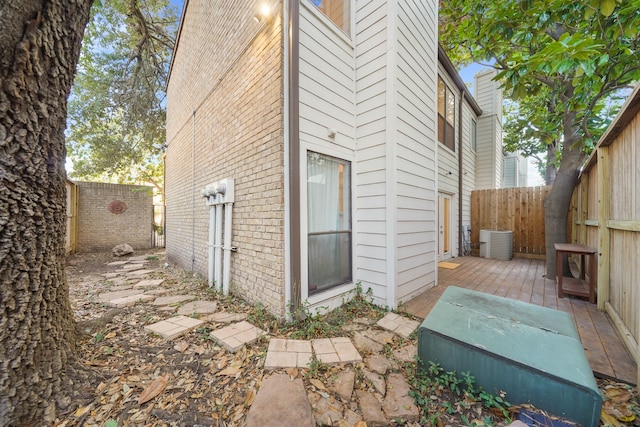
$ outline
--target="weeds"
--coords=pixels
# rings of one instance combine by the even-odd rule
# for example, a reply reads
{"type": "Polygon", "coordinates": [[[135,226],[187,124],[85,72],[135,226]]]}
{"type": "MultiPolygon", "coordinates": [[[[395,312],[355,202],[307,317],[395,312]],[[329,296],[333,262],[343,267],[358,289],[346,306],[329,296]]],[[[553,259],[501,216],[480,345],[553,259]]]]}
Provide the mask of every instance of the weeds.
{"type": "Polygon", "coordinates": [[[321,360],[316,358],[317,357],[311,357],[308,364],[309,366],[309,371],[305,373],[305,378],[309,379],[310,378],[316,378],[322,371],[326,370],[326,366],[324,365],[323,364],[321,360]]]}
{"type": "MultiPolygon", "coordinates": [[[[504,395],[494,395],[476,386],[475,379],[468,371],[459,375],[454,371],[446,372],[438,363],[430,362],[428,367],[420,366],[423,361],[417,360],[416,375],[413,376],[410,394],[416,404],[423,409],[422,422],[437,425],[441,415],[445,413],[451,415],[459,412],[462,421],[467,425],[472,425],[468,417],[464,414],[464,410],[469,408],[469,404],[477,403],[497,414],[501,414],[507,421],[511,422],[509,410],[511,405],[504,399],[504,395]],[[446,399],[439,399],[440,405],[431,398],[435,396],[441,396],[446,395],[446,399]]],[[[485,426],[493,425],[493,417],[486,417],[483,421],[485,426]]]]}
{"type": "Polygon", "coordinates": [[[372,290],[363,291],[361,283],[357,282],[350,299],[344,300],[341,306],[325,314],[321,314],[317,311],[324,309],[322,308],[316,309],[316,313],[312,313],[308,301],[306,301],[297,309],[292,313],[293,321],[283,326],[283,332],[289,332],[292,339],[305,339],[334,337],[342,334],[342,327],[349,322],[358,317],[366,317],[376,321],[384,315],[385,310],[374,304],[372,290]]]}

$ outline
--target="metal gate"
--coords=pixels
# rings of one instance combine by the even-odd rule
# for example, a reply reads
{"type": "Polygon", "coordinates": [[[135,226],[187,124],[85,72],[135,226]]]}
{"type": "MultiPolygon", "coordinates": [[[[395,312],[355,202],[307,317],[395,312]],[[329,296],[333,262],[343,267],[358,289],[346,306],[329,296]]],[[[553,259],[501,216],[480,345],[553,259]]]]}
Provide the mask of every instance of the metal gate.
{"type": "Polygon", "coordinates": [[[165,205],[153,205],[153,217],[154,221],[153,228],[153,247],[165,247],[165,205]]]}

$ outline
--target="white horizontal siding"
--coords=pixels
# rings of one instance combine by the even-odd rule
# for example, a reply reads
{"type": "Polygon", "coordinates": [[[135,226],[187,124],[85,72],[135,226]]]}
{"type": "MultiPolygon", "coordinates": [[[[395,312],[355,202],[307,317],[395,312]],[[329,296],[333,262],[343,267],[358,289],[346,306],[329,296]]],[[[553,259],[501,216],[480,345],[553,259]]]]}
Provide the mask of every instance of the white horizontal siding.
{"type": "Polygon", "coordinates": [[[394,140],[397,154],[396,165],[397,194],[396,199],[396,251],[395,304],[435,285],[435,217],[437,202],[437,180],[436,99],[437,41],[436,24],[437,6],[434,1],[416,2],[406,0],[397,2],[397,61],[395,75],[397,118],[394,140]]]}
{"type": "Polygon", "coordinates": [[[486,117],[483,115],[478,120],[477,132],[476,173],[476,189],[488,189],[499,188],[499,182],[496,167],[496,148],[494,144],[494,136],[496,131],[495,120],[495,116],[490,116],[486,117]]]}
{"type": "Polygon", "coordinates": [[[347,150],[353,150],[355,145],[355,113],[354,54],[352,45],[340,37],[336,37],[334,30],[326,20],[320,18],[312,6],[302,1],[300,11],[300,136],[301,144],[309,143],[326,147],[329,152],[338,146],[347,150]],[[327,132],[329,128],[337,130],[336,139],[330,139],[327,132]]]}
{"type": "Polygon", "coordinates": [[[463,104],[463,117],[462,124],[463,128],[462,135],[462,156],[463,160],[462,165],[462,227],[470,227],[471,223],[471,193],[474,189],[476,180],[476,152],[472,149],[471,142],[471,121],[475,120],[477,125],[477,117],[475,113],[470,107],[468,103],[463,104]]]}
{"type": "Polygon", "coordinates": [[[387,212],[386,185],[386,178],[388,163],[386,155],[387,130],[386,115],[387,94],[386,89],[387,68],[386,59],[387,42],[386,19],[386,2],[382,0],[375,1],[356,1],[355,21],[356,105],[357,169],[355,182],[357,195],[354,203],[355,213],[354,218],[357,222],[356,279],[360,281],[365,289],[371,289],[376,302],[386,304],[387,296],[388,276],[386,259],[390,256],[387,246],[388,229],[386,219],[387,212]]]}

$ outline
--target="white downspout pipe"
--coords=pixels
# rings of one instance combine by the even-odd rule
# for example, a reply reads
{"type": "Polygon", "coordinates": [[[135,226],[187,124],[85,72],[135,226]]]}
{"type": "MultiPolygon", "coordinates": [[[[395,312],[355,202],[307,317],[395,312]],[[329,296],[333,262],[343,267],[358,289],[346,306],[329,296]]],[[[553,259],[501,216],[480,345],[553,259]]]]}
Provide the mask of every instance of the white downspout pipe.
{"type": "Polygon", "coordinates": [[[224,295],[229,295],[230,279],[230,257],[232,249],[231,245],[232,229],[232,215],[233,203],[228,201],[225,205],[225,212],[224,219],[225,223],[224,230],[224,245],[223,247],[224,251],[223,274],[223,281],[222,285],[224,295]]]}
{"type": "MultiPolygon", "coordinates": [[[[217,288],[221,288],[222,282],[222,224],[223,204],[217,200],[215,207],[215,229],[214,251],[215,251],[214,258],[214,267],[215,271],[214,276],[215,284],[217,288]]],[[[216,195],[216,200],[219,199],[219,195],[216,195]]]]}
{"type": "Polygon", "coordinates": [[[216,227],[215,216],[215,195],[213,196],[208,196],[207,201],[208,206],[209,204],[209,229],[208,252],[208,285],[211,289],[214,285],[214,262],[213,264],[214,254],[215,228],[216,227]]]}

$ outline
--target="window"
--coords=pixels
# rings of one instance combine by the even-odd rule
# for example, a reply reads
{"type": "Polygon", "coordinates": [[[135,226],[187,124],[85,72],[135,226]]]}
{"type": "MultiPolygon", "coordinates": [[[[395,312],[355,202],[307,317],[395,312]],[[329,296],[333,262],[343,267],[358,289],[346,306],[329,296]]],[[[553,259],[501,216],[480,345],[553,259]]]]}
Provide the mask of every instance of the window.
{"type": "Polygon", "coordinates": [[[321,11],[332,21],[348,35],[350,32],[350,6],[351,0],[311,0],[312,4],[321,11]]]}
{"type": "Polygon", "coordinates": [[[351,248],[352,244],[351,219],[351,179],[350,162],[313,152],[307,152],[307,196],[308,218],[308,295],[312,295],[342,284],[352,282],[352,269],[351,248]]]}
{"type": "Polygon", "coordinates": [[[453,93],[440,77],[438,79],[438,140],[454,152],[455,150],[455,137],[454,133],[455,115],[455,98],[453,93]]]}
{"type": "Polygon", "coordinates": [[[471,135],[471,147],[473,151],[477,151],[477,123],[476,121],[472,119],[470,123],[471,123],[471,127],[470,131],[471,135]]]}

